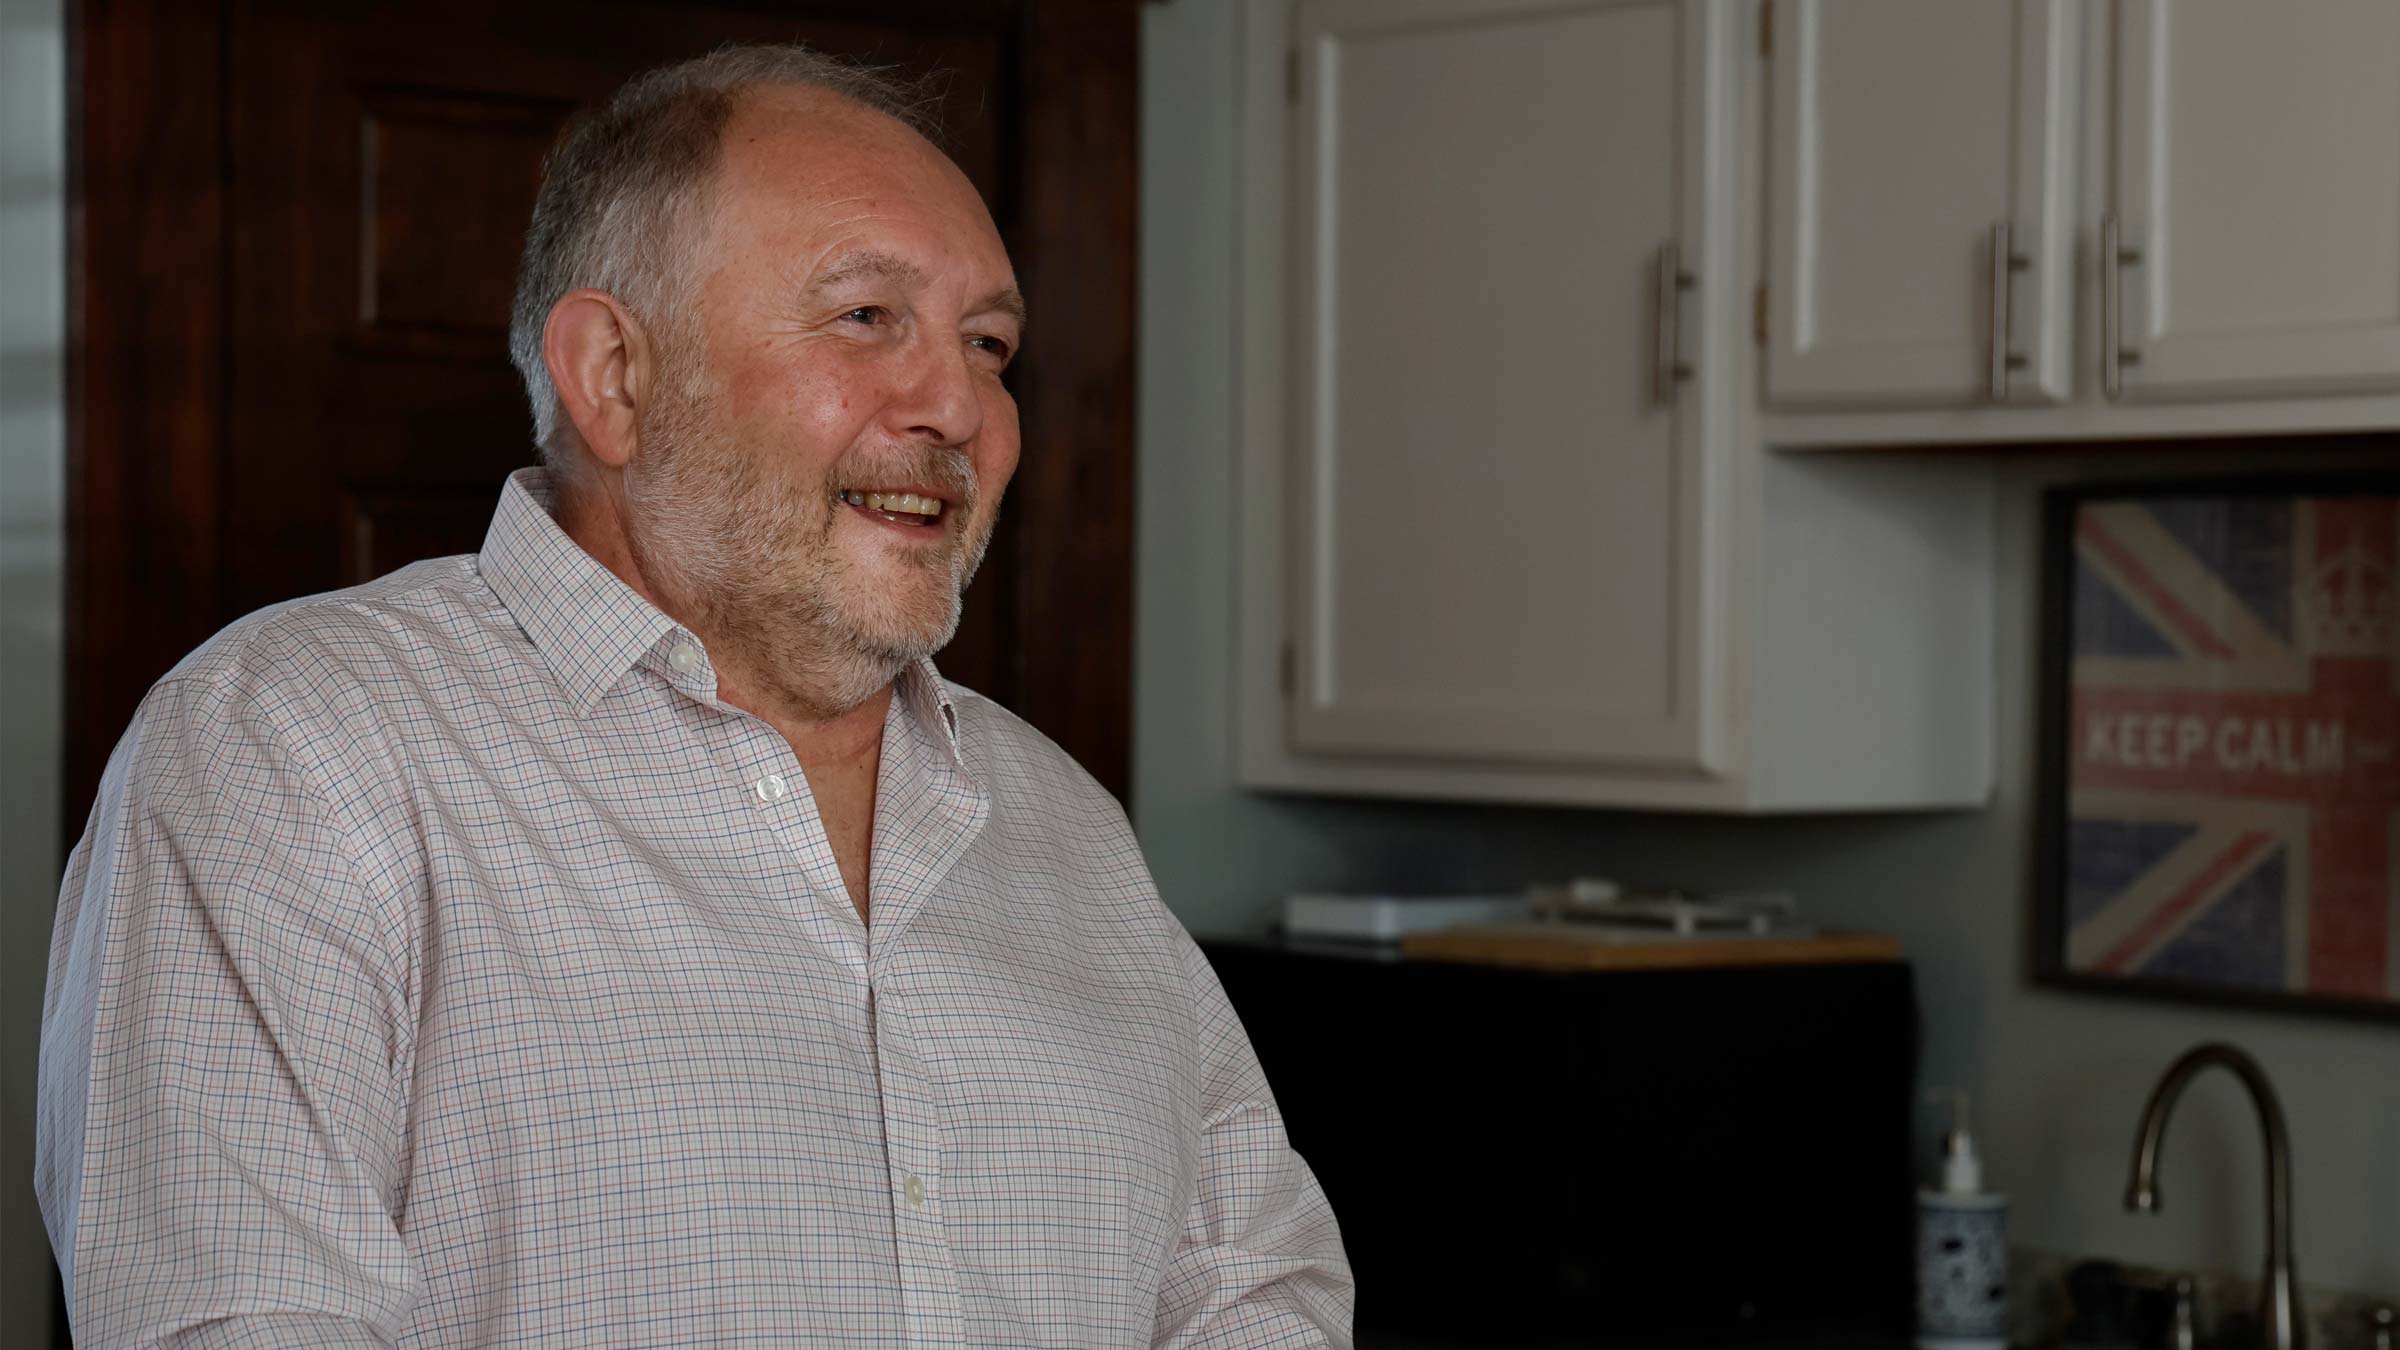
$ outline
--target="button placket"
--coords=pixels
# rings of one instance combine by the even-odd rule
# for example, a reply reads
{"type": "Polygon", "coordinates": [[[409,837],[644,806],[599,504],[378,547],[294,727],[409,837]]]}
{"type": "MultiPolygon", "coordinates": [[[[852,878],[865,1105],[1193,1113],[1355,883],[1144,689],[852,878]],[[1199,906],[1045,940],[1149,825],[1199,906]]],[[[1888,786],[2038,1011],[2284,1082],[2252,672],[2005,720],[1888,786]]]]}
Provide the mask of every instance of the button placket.
{"type": "Polygon", "coordinates": [[[941,1150],[933,1092],[905,1012],[894,1004],[888,975],[877,977],[874,1002],[877,1051],[881,1064],[888,1161],[895,1188],[894,1202],[905,1304],[913,1328],[927,1341],[945,1344],[959,1325],[960,1312],[955,1261],[943,1220],[941,1192],[941,1150]]]}
{"type": "Polygon", "coordinates": [[[917,1055],[907,1018],[881,990],[888,987],[887,981],[875,980],[879,991],[874,1001],[879,1056],[885,1068],[883,1079],[888,1146],[901,1200],[912,1210],[939,1225],[940,1144],[934,1118],[934,1093],[917,1055]]]}

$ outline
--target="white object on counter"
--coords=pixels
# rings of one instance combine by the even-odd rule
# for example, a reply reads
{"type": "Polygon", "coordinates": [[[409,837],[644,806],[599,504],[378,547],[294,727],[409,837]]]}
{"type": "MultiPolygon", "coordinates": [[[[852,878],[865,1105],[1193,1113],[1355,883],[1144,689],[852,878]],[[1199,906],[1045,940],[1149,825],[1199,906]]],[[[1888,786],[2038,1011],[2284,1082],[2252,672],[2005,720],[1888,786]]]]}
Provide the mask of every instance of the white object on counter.
{"type": "Polygon", "coordinates": [[[1361,894],[1300,893],[1287,896],[1284,907],[1284,929],[1289,936],[1350,941],[1395,942],[1412,933],[1434,931],[1465,923],[1503,922],[1524,916],[1527,902],[1522,894],[1492,895],[1406,896],[1361,894]]]}
{"type": "Polygon", "coordinates": [[[1919,1350],[2007,1350],[2007,1260],[2005,1196],[1984,1192],[1981,1161],[1968,1127],[1966,1093],[1955,1092],[1952,1127],[1946,1135],[1941,1187],[1918,1192],[1918,1345],[1919,1350]]]}

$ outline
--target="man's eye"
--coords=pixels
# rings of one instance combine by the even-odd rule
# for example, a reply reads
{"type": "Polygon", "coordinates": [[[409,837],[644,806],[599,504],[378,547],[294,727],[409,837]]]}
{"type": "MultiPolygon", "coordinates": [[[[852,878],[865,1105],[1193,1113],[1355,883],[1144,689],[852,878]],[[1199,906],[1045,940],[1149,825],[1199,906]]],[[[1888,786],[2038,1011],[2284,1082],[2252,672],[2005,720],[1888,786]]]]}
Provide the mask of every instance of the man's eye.
{"type": "Polygon", "coordinates": [[[970,344],[981,350],[991,353],[1004,362],[1011,356],[1011,348],[1007,342],[999,338],[981,335],[969,337],[970,344]]]}
{"type": "Polygon", "coordinates": [[[870,325],[879,323],[886,317],[886,313],[881,307],[867,306],[850,310],[842,316],[845,320],[870,325]]]}

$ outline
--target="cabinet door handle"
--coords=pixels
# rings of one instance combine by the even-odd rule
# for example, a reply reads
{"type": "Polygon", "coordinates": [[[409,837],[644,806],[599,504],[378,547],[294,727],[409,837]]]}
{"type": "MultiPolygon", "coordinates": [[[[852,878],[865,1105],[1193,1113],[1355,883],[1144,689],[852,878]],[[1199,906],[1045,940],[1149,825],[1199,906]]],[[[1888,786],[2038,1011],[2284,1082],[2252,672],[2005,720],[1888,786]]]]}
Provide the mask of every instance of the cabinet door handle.
{"type": "Polygon", "coordinates": [[[2013,249],[2013,223],[2004,219],[1993,224],[1990,232],[1988,269],[1989,291],[1989,354],[1987,386],[1992,403],[2008,400],[2010,372],[2026,368],[2027,358],[2012,349],[2014,325],[2014,274],[2030,270],[2031,260],[2013,249]]]}
{"type": "Polygon", "coordinates": [[[2123,368],[2141,363],[2140,349],[2125,344],[2122,334],[2122,314],[2121,275],[2123,267],[2138,265],[2144,260],[2141,249],[2121,243],[2119,221],[2114,213],[2103,215],[2100,234],[2102,386],[2105,398],[2115,402],[2123,395],[2123,368]]]}
{"type": "Polygon", "coordinates": [[[1694,370],[1680,355],[1680,316],[1684,294],[1696,288],[1696,278],[1681,267],[1679,245],[1671,240],[1659,246],[1655,266],[1654,397],[1658,403],[1670,405],[1676,401],[1679,384],[1690,379],[1694,370]]]}

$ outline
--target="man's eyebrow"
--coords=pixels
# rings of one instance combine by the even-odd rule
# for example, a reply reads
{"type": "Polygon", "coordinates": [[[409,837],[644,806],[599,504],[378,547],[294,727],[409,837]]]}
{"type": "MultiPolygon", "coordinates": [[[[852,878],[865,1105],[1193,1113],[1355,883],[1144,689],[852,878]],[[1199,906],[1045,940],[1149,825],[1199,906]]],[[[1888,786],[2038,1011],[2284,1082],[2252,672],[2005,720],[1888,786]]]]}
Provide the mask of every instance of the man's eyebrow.
{"type": "Polygon", "coordinates": [[[808,283],[806,290],[813,294],[825,292],[858,280],[871,278],[887,281],[906,288],[922,286],[927,280],[922,270],[908,261],[889,254],[868,250],[856,250],[837,257],[808,283]]]}
{"type": "MultiPolygon", "coordinates": [[[[862,279],[883,280],[907,290],[924,286],[929,280],[923,270],[909,261],[887,253],[861,249],[839,255],[808,283],[805,289],[809,295],[821,295],[862,279]]],[[[1010,316],[1021,329],[1027,323],[1027,308],[1021,293],[1013,286],[1006,286],[989,294],[976,305],[973,313],[997,312],[1010,316]]]]}
{"type": "Polygon", "coordinates": [[[977,313],[999,312],[1013,319],[1020,329],[1026,328],[1028,315],[1025,299],[1015,287],[1009,286],[994,292],[982,300],[973,310],[977,313]]]}

